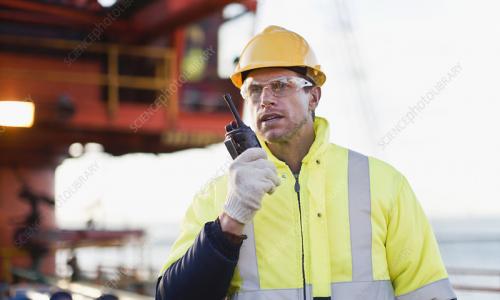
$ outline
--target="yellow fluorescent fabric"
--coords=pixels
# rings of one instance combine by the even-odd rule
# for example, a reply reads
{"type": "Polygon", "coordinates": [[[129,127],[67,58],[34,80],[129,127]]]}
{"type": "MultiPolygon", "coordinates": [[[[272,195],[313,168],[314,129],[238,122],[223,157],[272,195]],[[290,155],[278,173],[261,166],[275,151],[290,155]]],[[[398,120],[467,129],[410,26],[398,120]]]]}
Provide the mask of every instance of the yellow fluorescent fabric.
{"type": "MultiPolygon", "coordinates": [[[[303,160],[299,181],[305,258],[304,264],[307,284],[312,286],[313,297],[331,296],[331,284],[352,281],[352,262],[348,194],[348,149],[329,143],[329,128],[326,120],[316,116],[315,127],[316,139],[309,152],[303,160]]],[[[428,284],[447,277],[432,230],[406,179],[397,171],[387,164],[374,158],[369,158],[370,191],[371,197],[372,262],[373,280],[391,280],[396,296],[413,291],[428,284]]],[[[259,282],[257,284],[260,289],[275,289],[302,288],[301,232],[298,199],[294,189],[295,179],[287,165],[274,157],[262,139],[261,143],[271,159],[275,164],[282,182],[273,195],[264,197],[261,210],[256,214],[253,223],[259,282]]],[[[183,255],[191,245],[205,223],[216,219],[221,212],[225,201],[227,176],[222,176],[209,183],[205,189],[196,196],[185,217],[180,236],[174,244],[162,272],[183,255]]],[[[231,284],[230,294],[242,288],[242,279],[237,268],[231,284]]]]}
{"type": "Polygon", "coordinates": [[[389,259],[389,271],[397,295],[404,294],[414,290],[428,283],[436,281],[440,279],[447,278],[447,274],[439,253],[439,249],[430,226],[419,203],[415,200],[415,196],[407,181],[403,178],[401,182],[395,205],[393,207],[389,215],[389,219],[386,248],[389,259]]]}

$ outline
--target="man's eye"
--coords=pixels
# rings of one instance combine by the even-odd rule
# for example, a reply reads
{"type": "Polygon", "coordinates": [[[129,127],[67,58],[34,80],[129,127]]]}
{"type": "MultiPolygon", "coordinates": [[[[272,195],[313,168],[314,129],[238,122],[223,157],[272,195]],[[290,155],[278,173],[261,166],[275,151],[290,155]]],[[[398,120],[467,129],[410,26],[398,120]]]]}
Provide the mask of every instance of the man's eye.
{"type": "Polygon", "coordinates": [[[285,82],[279,81],[274,81],[276,82],[271,83],[271,87],[273,91],[281,91],[285,90],[288,86],[285,82]]]}
{"type": "Polygon", "coordinates": [[[248,89],[249,94],[251,95],[260,94],[262,90],[262,87],[258,85],[251,85],[248,89]]]}

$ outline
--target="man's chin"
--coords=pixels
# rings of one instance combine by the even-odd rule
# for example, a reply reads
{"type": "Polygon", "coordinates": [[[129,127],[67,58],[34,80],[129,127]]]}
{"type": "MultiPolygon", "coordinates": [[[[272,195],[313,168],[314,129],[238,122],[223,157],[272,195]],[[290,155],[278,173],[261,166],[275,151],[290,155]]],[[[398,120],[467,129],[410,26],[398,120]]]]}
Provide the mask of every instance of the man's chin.
{"type": "Polygon", "coordinates": [[[261,132],[259,135],[268,143],[279,143],[284,141],[284,137],[285,135],[284,133],[277,130],[268,130],[264,132],[261,132]]]}

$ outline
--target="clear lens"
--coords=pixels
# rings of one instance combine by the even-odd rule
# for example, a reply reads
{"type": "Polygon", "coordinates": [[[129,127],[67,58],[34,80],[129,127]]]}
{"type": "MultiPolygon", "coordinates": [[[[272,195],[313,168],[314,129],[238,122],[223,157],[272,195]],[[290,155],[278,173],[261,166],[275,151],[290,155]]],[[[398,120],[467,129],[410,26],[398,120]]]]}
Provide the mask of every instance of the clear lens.
{"type": "Polygon", "coordinates": [[[242,86],[240,91],[242,96],[245,100],[249,100],[253,102],[259,101],[263,92],[266,87],[270,87],[269,88],[273,96],[279,98],[287,97],[288,96],[300,89],[307,86],[313,86],[313,84],[305,79],[298,77],[282,77],[276,79],[270,80],[266,82],[259,82],[250,78],[246,79],[242,86]]]}

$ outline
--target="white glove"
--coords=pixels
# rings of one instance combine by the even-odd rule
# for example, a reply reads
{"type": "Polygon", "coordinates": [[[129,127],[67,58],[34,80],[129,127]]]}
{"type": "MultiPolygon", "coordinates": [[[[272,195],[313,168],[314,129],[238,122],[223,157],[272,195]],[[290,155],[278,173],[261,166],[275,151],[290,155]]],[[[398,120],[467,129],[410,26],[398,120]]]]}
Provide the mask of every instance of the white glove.
{"type": "Polygon", "coordinates": [[[245,224],[251,221],[256,212],[261,206],[261,201],[265,193],[272,194],[280,182],[276,169],[273,163],[268,160],[266,152],[261,148],[249,148],[237,157],[232,163],[229,168],[228,187],[228,192],[224,210],[227,215],[241,223],[245,224]]]}

